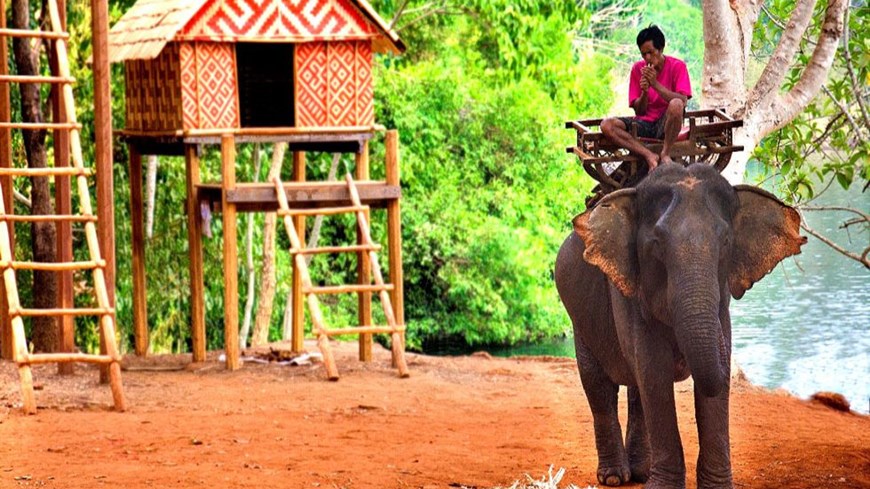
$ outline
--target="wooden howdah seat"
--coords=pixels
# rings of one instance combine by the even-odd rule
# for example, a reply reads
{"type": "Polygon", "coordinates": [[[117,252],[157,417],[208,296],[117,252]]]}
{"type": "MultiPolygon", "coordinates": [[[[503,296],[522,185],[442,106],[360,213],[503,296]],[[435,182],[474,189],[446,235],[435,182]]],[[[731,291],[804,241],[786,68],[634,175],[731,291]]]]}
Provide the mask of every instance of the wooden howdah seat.
{"type": "MultiPolygon", "coordinates": [[[[577,135],[576,146],[568,147],[566,151],[577,155],[587,173],[595,179],[598,183],[586,201],[587,208],[591,207],[606,194],[618,189],[635,186],[648,172],[647,166],[642,158],[618,146],[600,132],[592,129],[600,126],[603,119],[586,119],[566,122],[566,128],[576,130],[577,135]]],[[[672,158],[686,165],[697,163],[712,164],[720,173],[727,165],[733,152],[743,150],[742,146],[733,145],[733,129],[743,125],[743,121],[733,119],[721,109],[686,111],[682,129],[670,152],[672,158]]],[[[637,138],[655,153],[661,152],[662,140],[648,138],[637,138]]],[[[632,123],[631,132],[636,138],[636,126],[632,123]]]]}

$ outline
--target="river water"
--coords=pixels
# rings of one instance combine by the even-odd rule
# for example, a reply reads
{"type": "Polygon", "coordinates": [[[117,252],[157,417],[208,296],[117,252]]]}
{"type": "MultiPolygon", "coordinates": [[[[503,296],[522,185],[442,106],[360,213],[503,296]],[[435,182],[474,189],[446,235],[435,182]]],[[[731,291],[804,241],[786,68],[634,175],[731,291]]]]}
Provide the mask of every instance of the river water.
{"type": "MultiPolygon", "coordinates": [[[[857,262],[845,258],[811,235],[800,255],[787,259],[745,294],[742,300],[732,301],[733,357],[752,383],[771,388],[783,388],[804,399],[817,391],[833,391],[843,394],[851,402],[853,410],[864,413],[870,411],[870,272],[857,262]]],[[[851,250],[863,250],[870,242],[870,235],[855,225],[851,231],[837,229],[850,215],[837,212],[805,212],[810,227],[835,238],[837,242],[844,245],[852,241],[851,250]]],[[[863,193],[857,184],[847,192],[835,184],[813,203],[818,206],[850,206],[870,214],[870,191],[863,193]]],[[[521,355],[543,355],[574,356],[573,339],[568,338],[558,342],[489,350],[494,354],[502,356],[521,355]]]]}

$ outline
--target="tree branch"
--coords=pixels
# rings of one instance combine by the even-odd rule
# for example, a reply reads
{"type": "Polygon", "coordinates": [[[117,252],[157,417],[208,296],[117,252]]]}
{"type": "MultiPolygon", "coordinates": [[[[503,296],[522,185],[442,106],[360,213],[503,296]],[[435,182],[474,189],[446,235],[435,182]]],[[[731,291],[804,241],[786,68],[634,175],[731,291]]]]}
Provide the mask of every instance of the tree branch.
{"type": "Polygon", "coordinates": [[[762,137],[784,126],[808,105],[810,101],[820,89],[832,64],[839,40],[843,32],[843,11],[847,5],[846,0],[830,0],[827,7],[825,17],[816,47],[799,80],[790,91],[783,95],[778,95],[772,103],[769,115],[760,122],[759,137],[762,137]]]}
{"type": "MultiPolygon", "coordinates": [[[[801,40],[811,21],[816,0],[800,0],[796,5],[787,26],[776,23],[783,29],[780,41],[755,86],[750,93],[747,104],[748,110],[752,111],[761,106],[765,105],[772,93],[775,94],[782,85],[786,73],[791,64],[800,45],[801,40]]],[[[767,8],[762,6],[762,9],[772,20],[772,16],[767,8]]]]}
{"type": "Polygon", "coordinates": [[[864,265],[866,268],[870,269],[870,259],[868,259],[868,255],[870,255],[870,247],[865,248],[865,249],[861,255],[859,255],[843,248],[811,228],[804,223],[801,223],[801,228],[821,241],[837,252],[864,265]]]}
{"type": "Polygon", "coordinates": [[[864,102],[864,96],[861,85],[858,81],[854,71],[849,46],[849,37],[850,33],[849,20],[850,11],[847,7],[844,14],[844,24],[843,47],[845,66],[851,82],[852,88],[854,93],[862,115],[865,127],[870,128],[870,117],[864,102]]]}

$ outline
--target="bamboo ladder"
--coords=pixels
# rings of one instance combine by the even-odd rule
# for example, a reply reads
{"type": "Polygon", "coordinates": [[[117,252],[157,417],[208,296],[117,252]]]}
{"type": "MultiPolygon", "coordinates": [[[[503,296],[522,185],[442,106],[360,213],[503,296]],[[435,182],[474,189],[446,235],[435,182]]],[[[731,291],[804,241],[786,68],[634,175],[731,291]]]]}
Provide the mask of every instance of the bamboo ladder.
{"type": "Polygon", "coordinates": [[[109,365],[110,385],[116,411],[125,411],[125,402],[121,380],[120,357],[115,341],[115,313],[109,302],[105,274],[106,261],[102,259],[96,229],[97,220],[91,205],[87,176],[94,172],[84,167],[80,137],[81,125],[77,123],[73,98],[72,84],[76,80],[70,76],[66,44],[69,35],[62,30],[57,0],[47,0],[52,27],[51,31],[13,29],[0,28],[0,42],[9,37],[52,39],[56,52],[58,73],[53,76],[22,76],[8,75],[0,76],[0,83],[51,83],[60,85],[63,97],[62,110],[66,123],[29,123],[5,121],[0,122],[0,128],[34,130],[47,129],[68,131],[73,166],[38,168],[0,168],[0,176],[17,177],[75,177],[79,192],[80,214],[14,215],[5,208],[3,193],[14,190],[0,186],[0,269],[3,275],[9,316],[11,320],[14,356],[19,371],[24,412],[31,414],[36,413],[31,364],[83,362],[109,365]],[[16,261],[12,247],[10,222],[63,222],[83,224],[90,257],[88,261],[55,263],[16,261]],[[62,272],[92,270],[98,308],[82,308],[27,309],[21,306],[18,294],[16,270],[37,270],[62,272]],[[37,317],[98,316],[103,340],[107,353],[96,355],[73,353],[29,354],[22,317],[37,317]]]}
{"type": "Polygon", "coordinates": [[[393,289],[393,285],[384,283],[376,252],[382,248],[372,241],[368,223],[369,207],[361,204],[359,194],[351,175],[347,173],[346,182],[352,206],[326,208],[290,209],[283,184],[277,175],[273,180],[279,205],[278,215],[283,217],[285,228],[291,243],[290,252],[294,259],[302,282],[302,294],[306,296],[314,331],[317,336],[318,346],[322,353],[328,379],[334,381],[340,377],[329,344],[329,336],[387,333],[391,335],[393,365],[397,368],[400,377],[408,377],[409,373],[404,356],[404,325],[398,325],[388,292],[393,289]],[[361,326],[333,329],[328,329],[323,319],[317,294],[361,293],[359,292],[378,292],[387,323],[387,326],[361,326]],[[346,285],[314,287],[312,283],[305,259],[305,255],[339,252],[367,253],[371,264],[372,275],[375,284],[346,285]],[[332,215],[355,213],[362,243],[357,245],[305,248],[297,232],[292,217],[298,216],[332,215]]]}

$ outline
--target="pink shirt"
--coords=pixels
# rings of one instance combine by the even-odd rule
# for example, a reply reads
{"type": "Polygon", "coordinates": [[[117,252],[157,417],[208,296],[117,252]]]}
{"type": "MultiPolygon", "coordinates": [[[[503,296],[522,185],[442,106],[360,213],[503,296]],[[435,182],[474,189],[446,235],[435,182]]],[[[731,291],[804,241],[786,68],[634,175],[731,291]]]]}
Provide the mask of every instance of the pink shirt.
{"type": "MultiPolygon", "coordinates": [[[[665,56],[663,67],[656,80],[670,90],[687,96],[688,98],[692,98],[691,85],[685,62],[677,58],[665,56]]],[[[656,121],[664,114],[668,106],[668,102],[661,97],[651,86],[648,90],[648,102],[646,114],[637,117],[637,119],[651,122],[656,121]]],[[[633,105],[634,101],[641,96],[640,80],[642,67],[647,63],[642,60],[635,63],[631,69],[629,89],[629,107],[633,105]]]]}

